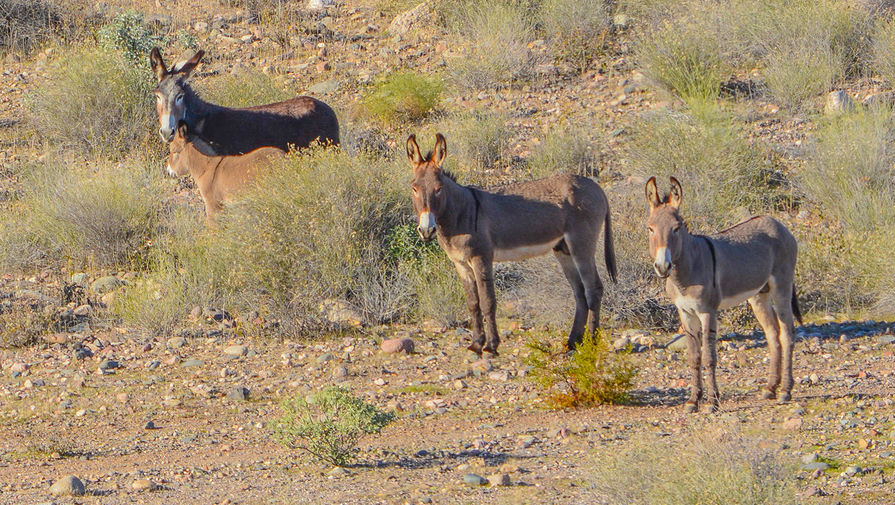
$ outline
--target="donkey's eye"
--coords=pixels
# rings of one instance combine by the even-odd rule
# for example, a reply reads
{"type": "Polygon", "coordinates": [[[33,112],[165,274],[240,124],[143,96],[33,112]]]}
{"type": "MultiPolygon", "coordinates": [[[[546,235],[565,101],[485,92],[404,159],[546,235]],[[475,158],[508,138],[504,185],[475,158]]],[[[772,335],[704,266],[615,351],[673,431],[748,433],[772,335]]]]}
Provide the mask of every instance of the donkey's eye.
{"type": "Polygon", "coordinates": [[[176,103],[180,104],[181,103],[183,102],[184,96],[185,95],[181,94],[176,97],[176,103]]]}
{"type": "Polygon", "coordinates": [[[437,196],[440,196],[442,192],[442,188],[437,188],[435,192],[436,197],[437,196]]]}
{"type": "Polygon", "coordinates": [[[680,226],[677,226],[673,228],[673,233],[677,234],[679,232],[680,228],[680,226]]]}
{"type": "Polygon", "coordinates": [[[654,234],[655,230],[651,227],[648,226],[647,228],[648,232],[650,235],[654,234]]]}
{"type": "Polygon", "coordinates": [[[411,187],[414,195],[417,195],[419,192],[419,188],[415,185],[411,187]]]}

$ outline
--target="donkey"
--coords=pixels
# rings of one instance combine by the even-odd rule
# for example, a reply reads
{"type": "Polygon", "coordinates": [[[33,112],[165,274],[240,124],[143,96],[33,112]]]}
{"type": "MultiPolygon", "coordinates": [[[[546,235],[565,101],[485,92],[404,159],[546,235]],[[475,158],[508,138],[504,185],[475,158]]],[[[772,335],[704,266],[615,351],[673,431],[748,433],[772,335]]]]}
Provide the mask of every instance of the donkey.
{"type": "Polygon", "coordinates": [[[216,224],[216,216],[222,209],[224,203],[232,199],[235,193],[247,186],[274,159],[284,156],[286,152],[278,148],[268,147],[260,148],[243,155],[227,156],[205,156],[199,146],[205,142],[190,135],[187,125],[181,124],[169,147],[167,170],[172,176],[180,177],[189,173],[194,180],[204,201],[206,214],[209,224],[216,224]]]}
{"type": "Polygon", "coordinates": [[[707,388],[711,411],[717,411],[720,402],[716,381],[716,337],[718,326],[718,311],[748,301],[767,338],[770,356],[770,376],[761,396],[765,399],[777,398],[777,388],[782,389],[778,397],[781,402],[789,401],[793,385],[792,364],[794,317],[802,324],[794,284],[797,249],[796,240],[783,224],[769,216],[756,216],[711,236],[691,235],[679,212],[683,193],[679,182],[671,176],[671,192],[663,197],[659,196],[655,176],[646,183],[646,197],[651,208],[648,220],[649,248],[657,275],[666,279],[666,293],[677,307],[688,345],[688,361],[692,375],[691,393],[685,407],[687,412],[697,412],[703,394],[701,364],[707,368],[707,388]]]}
{"type": "Polygon", "coordinates": [[[228,108],[203,101],[188,84],[187,79],[200,62],[204,54],[201,50],[189,59],[168,70],[158,48],[153,48],[150,55],[150,64],[158,80],[155,92],[160,125],[159,133],[164,141],[171,142],[180,123],[189,125],[191,134],[204,140],[207,148],[206,155],[233,155],[244,154],[261,147],[276,147],[282,150],[307,147],[314,141],[334,145],[339,143],[339,127],[335,113],[328,105],[314,98],[302,96],[281,102],[245,108],[228,108]]]}
{"type": "Polygon", "coordinates": [[[499,339],[495,318],[496,308],[492,266],[494,261],[517,261],[545,254],[552,250],[572,288],[576,299],[576,311],[567,342],[570,352],[582,341],[586,321],[591,333],[598,326],[603,289],[594,260],[600,230],[605,224],[604,251],[607,270],[612,280],[616,279],[616,265],[607,199],[599,185],[590,179],[574,175],[564,174],[533,181],[504,185],[496,193],[459,185],[453,176],[441,167],[447,152],[445,139],[439,132],[433,152],[423,157],[413,134],[407,139],[406,149],[413,171],[412,187],[413,204],[418,217],[418,233],[426,241],[435,237],[454,264],[464,287],[473,330],[473,340],[468,349],[480,355],[484,351],[497,355],[499,339]]]}

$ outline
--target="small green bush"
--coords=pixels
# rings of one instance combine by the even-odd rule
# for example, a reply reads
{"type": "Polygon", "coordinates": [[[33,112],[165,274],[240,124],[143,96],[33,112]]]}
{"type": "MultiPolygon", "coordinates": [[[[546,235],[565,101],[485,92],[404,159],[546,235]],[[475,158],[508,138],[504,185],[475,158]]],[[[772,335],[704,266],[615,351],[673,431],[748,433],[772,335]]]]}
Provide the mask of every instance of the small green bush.
{"type": "Polygon", "coordinates": [[[456,26],[459,32],[469,41],[462,55],[450,62],[457,86],[476,89],[503,87],[531,75],[538,60],[527,46],[535,37],[535,22],[531,14],[530,7],[522,2],[503,1],[494,3],[488,2],[465,2],[456,7],[451,7],[457,19],[456,26]]]}
{"type": "Polygon", "coordinates": [[[275,438],[284,445],[290,448],[303,450],[318,460],[338,466],[349,465],[355,457],[358,443],[364,435],[377,434],[394,419],[394,415],[380,410],[358,398],[345,389],[335,386],[330,386],[307,397],[297,396],[282,402],[283,416],[271,423],[275,438]]]}
{"type": "Polygon", "coordinates": [[[153,78],[147,66],[137,66],[119,53],[100,49],[80,49],[62,56],[52,64],[47,81],[41,84],[29,101],[30,116],[37,130],[56,149],[73,149],[84,156],[120,158],[131,152],[144,153],[148,150],[158,150],[158,145],[149,143],[157,129],[157,119],[153,104],[153,78]]]}
{"type": "Polygon", "coordinates": [[[738,433],[735,427],[727,426],[717,428],[702,424],[697,428],[689,429],[677,437],[643,437],[620,450],[612,449],[598,455],[593,467],[589,484],[593,492],[593,501],[597,503],[639,505],[679,505],[714,504],[737,505],[793,505],[803,502],[796,497],[795,474],[779,452],[766,448],[765,440],[748,438],[738,433]]]}
{"type": "Polygon", "coordinates": [[[110,22],[101,27],[97,33],[97,39],[101,47],[122,53],[133,64],[140,66],[147,66],[149,53],[153,47],[159,46],[162,39],[154,35],[150,27],[146,24],[142,13],[134,10],[129,10],[119,14],[110,22]]]}
{"type": "Polygon", "coordinates": [[[439,104],[443,89],[443,85],[439,78],[425,76],[411,71],[400,71],[388,75],[374,85],[362,100],[363,107],[370,116],[387,124],[393,124],[400,121],[417,121],[423,118],[433,111],[439,104]]]}
{"type": "Polygon", "coordinates": [[[203,98],[213,103],[228,107],[248,107],[282,101],[290,98],[294,95],[283,89],[282,85],[272,76],[260,72],[255,69],[249,69],[232,73],[226,74],[197,81],[196,88],[203,98]]]}
{"type": "MultiPolygon", "coordinates": [[[[139,259],[143,246],[152,238],[155,231],[160,204],[160,193],[156,177],[136,164],[100,166],[96,171],[88,168],[73,167],[56,162],[34,169],[26,179],[22,199],[11,212],[4,215],[3,222],[17,222],[16,228],[5,223],[0,229],[6,236],[0,238],[0,242],[10,244],[20,241],[28,243],[15,246],[13,250],[28,251],[27,257],[55,261],[66,260],[80,266],[92,265],[102,267],[126,266],[139,259]]],[[[4,254],[1,258],[18,268],[32,268],[39,265],[25,264],[4,254]]]]}
{"type": "Polygon", "coordinates": [[[585,70],[592,60],[603,52],[609,25],[609,9],[605,0],[546,0],[542,3],[540,17],[544,28],[553,41],[555,53],[560,60],[568,62],[580,72],[585,70]]]}
{"type": "Polygon", "coordinates": [[[562,353],[562,348],[547,341],[534,340],[527,344],[530,352],[526,360],[528,365],[532,367],[532,379],[544,389],[552,406],[556,408],[585,407],[608,403],[621,403],[627,400],[629,391],[638,372],[637,368],[629,362],[627,355],[614,352],[609,342],[609,334],[601,329],[596,335],[586,335],[570,358],[562,353]]]}
{"type": "Polygon", "coordinates": [[[693,232],[709,232],[717,230],[781,203],[783,196],[773,177],[773,160],[767,150],[759,144],[749,141],[745,133],[723,114],[700,122],[691,115],[672,112],[660,112],[646,115],[633,124],[628,151],[628,157],[637,174],[643,177],[657,176],[661,184],[667,184],[671,175],[682,182],[684,194],[683,212],[693,232]]]}
{"type": "Polygon", "coordinates": [[[558,126],[550,130],[542,142],[536,146],[527,161],[527,169],[533,178],[545,177],[560,172],[567,172],[587,176],[593,175],[597,170],[598,158],[589,141],[586,130],[582,128],[563,126],[558,126]]]}

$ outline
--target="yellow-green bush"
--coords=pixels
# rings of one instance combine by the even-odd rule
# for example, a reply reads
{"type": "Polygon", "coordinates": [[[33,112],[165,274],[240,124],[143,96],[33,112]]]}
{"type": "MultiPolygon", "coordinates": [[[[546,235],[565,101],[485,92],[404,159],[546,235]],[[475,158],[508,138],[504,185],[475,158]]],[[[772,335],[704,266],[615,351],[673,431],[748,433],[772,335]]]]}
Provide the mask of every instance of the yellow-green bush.
{"type": "Polygon", "coordinates": [[[373,85],[362,101],[363,107],[368,115],[386,124],[392,124],[399,121],[416,121],[423,118],[434,110],[439,104],[443,87],[442,82],[436,77],[430,77],[410,71],[399,71],[386,76],[373,85]]]}

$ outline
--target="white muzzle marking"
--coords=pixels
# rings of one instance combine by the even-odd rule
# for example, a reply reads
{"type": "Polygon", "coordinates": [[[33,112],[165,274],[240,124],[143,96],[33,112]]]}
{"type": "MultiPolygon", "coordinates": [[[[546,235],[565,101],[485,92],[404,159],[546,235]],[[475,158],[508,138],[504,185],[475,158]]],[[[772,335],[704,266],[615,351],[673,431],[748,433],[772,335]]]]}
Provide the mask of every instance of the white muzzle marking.
{"type": "Polygon", "coordinates": [[[179,178],[179,176],[172,168],[170,163],[166,163],[166,168],[168,175],[175,178],[179,178]]]}
{"type": "Polygon", "coordinates": [[[654,268],[658,275],[662,277],[667,277],[672,266],[671,254],[667,247],[657,248],[654,264],[654,268]]]}
{"type": "Polygon", "coordinates": [[[436,231],[436,222],[431,212],[427,211],[420,213],[419,220],[418,231],[423,239],[430,240],[434,235],[436,231]]]}
{"type": "Polygon", "coordinates": [[[160,120],[160,124],[164,133],[169,133],[173,134],[176,130],[177,126],[176,122],[174,118],[171,114],[164,114],[160,120]]]}

